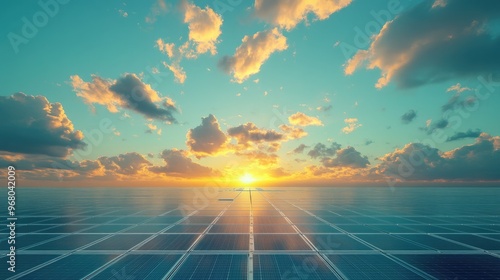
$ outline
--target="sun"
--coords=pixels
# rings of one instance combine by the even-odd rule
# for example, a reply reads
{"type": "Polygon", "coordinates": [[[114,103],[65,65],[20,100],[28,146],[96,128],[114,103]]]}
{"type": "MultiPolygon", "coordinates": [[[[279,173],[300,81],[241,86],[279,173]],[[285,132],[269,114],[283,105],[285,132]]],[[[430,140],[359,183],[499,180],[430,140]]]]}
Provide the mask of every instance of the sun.
{"type": "Polygon", "coordinates": [[[245,184],[250,184],[256,181],[256,179],[252,176],[253,175],[249,173],[245,173],[244,175],[240,177],[240,181],[245,184]]]}

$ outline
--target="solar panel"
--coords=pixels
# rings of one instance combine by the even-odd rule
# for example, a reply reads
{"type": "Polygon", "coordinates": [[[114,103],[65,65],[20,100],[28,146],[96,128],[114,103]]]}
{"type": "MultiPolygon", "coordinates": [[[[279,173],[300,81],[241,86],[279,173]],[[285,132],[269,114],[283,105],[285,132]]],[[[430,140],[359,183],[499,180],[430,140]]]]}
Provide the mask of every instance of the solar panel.
{"type": "Polygon", "coordinates": [[[488,255],[474,255],[470,254],[466,255],[447,255],[438,254],[434,255],[398,255],[397,257],[439,279],[500,279],[500,258],[495,257],[488,255]]]}
{"type": "Polygon", "coordinates": [[[197,250],[248,250],[249,242],[249,234],[206,234],[199,242],[194,249],[197,250]]]}
{"type": "Polygon", "coordinates": [[[144,234],[117,234],[103,240],[85,249],[88,250],[126,250],[130,249],[151,235],[144,234]]]}
{"type": "Polygon", "coordinates": [[[187,250],[196,239],[199,235],[191,234],[161,234],[156,236],[152,239],[140,247],[139,250],[187,250]]]}
{"type": "Polygon", "coordinates": [[[246,255],[190,255],[174,276],[172,279],[182,279],[180,280],[189,279],[246,279],[247,275],[247,265],[248,261],[246,255]]]}
{"type": "MultiPolygon", "coordinates": [[[[453,279],[498,279],[498,256],[500,252],[500,220],[493,202],[495,191],[483,197],[492,200],[482,206],[470,206],[465,202],[436,209],[431,205],[403,204],[400,199],[416,189],[408,188],[396,190],[331,188],[315,189],[305,199],[300,188],[282,191],[252,190],[252,206],[248,190],[236,191],[232,189],[225,190],[223,195],[207,197],[207,203],[202,208],[192,204],[192,197],[185,195],[186,189],[129,189],[118,192],[108,190],[98,197],[89,190],[77,190],[80,196],[64,191],[51,194],[24,188],[19,207],[28,216],[20,216],[16,239],[19,275],[21,279],[75,279],[91,276],[95,279],[161,279],[167,276],[173,279],[244,279],[253,274],[253,279],[335,279],[339,276],[351,279],[418,279],[422,278],[453,279]],[[234,201],[218,201],[218,197],[237,197],[234,201]],[[53,203],[43,202],[44,198],[54,197],[53,203]],[[250,225],[250,207],[254,224],[250,225]],[[88,205],[89,196],[93,199],[93,205],[88,205]],[[352,191],[358,193],[353,200],[352,191]],[[189,210],[174,209],[180,206],[189,210]],[[69,194],[73,200],[66,199],[69,194]]],[[[7,250],[7,228],[1,228],[0,259],[5,264],[7,250]]],[[[0,270],[0,280],[13,275],[0,270]]],[[[473,196],[475,192],[469,192],[466,197],[473,196]]]]}
{"type": "Polygon", "coordinates": [[[382,255],[377,255],[371,254],[369,255],[328,255],[329,260],[342,271],[342,273],[350,279],[398,279],[425,279],[406,268],[400,265],[388,258],[382,255]]]}
{"type": "Polygon", "coordinates": [[[328,267],[318,256],[314,255],[254,255],[254,279],[338,279],[334,273],[328,267]]]}
{"type": "Polygon", "coordinates": [[[403,240],[391,235],[387,234],[374,234],[366,235],[359,234],[357,237],[383,250],[423,250],[427,248],[403,240]]]}
{"type": "Polygon", "coordinates": [[[118,261],[95,275],[94,279],[136,279],[151,280],[162,279],[180,258],[182,255],[171,255],[143,254],[139,255],[133,254],[132,255],[128,255],[118,261]]]}
{"type": "Polygon", "coordinates": [[[105,235],[93,234],[73,234],[71,235],[64,236],[55,240],[46,242],[42,244],[30,248],[30,250],[73,250],[88,244],[89,243],[97,240],[101,238],[105,237],[105,235]]]}
{"type": "Polygon", "coordinates": [[[257,234],[254,236],[255,240],[255,250],[310,250],[310,248],[300,236],[296,234],[257,234]]]}
{"type": "Polygon", "coordinates": [[[307,237],[314,245],[318,250],[337,251],[344,250],[351,251],[368,250],[372,250],[371,248],[364,244],[352,238],[345,234],[308,234],[307,237]]]}
{"type": "Polygon", "coordinates": [[[18,279],[52,279],[69,280],[82,278],[91,272],[115,258],[117,255],[92,255],[70,255],[62,259],[36,270],[18,279]]]}

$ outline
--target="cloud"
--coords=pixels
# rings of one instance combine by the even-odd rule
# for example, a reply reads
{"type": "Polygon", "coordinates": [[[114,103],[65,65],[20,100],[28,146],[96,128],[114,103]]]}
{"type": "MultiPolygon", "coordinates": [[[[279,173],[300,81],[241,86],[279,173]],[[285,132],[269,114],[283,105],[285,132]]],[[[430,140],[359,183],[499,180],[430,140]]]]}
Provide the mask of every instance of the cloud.
{"type": "Polygon", "coordinates": [[[189,40],[193,42],[196,46],[196,53],[201,54],[209,52],[213,55],[217,54],[216,48],[217,40],[221,33],[221,27],[223,22],[222,17],[207,6],[204,10],[195,5],[187,1],[183,1],[182,5],[184,12],[184,23],[188,23],[189,33],[189,40]]]}
{"type": "Polygon", "coordinates": [[[414,110],[412,109],[410,110],[401,116],[401,120],[404,124],[408,124],[412,122],[416,117],[417,116],[417,112],[414,110]]]}
{"type": "Polygon", "coordinates": [[[449,126],[449,121],[445,119],[442,119],[436,122],[429,122],[429,121],[426,123],[427,125],[424,129],[429,135],[435,132],[435,131],[444,129],[449,126]]]}
{"type": "Polygon", "coordinates": [[[317,20],[325,20],[333,13],[347,6],[351,3],[351,0],[277,0],[271,1],[259,0],[255,0],[255,14],[259,17],[270,23],[285,29],[289,30],[293,29],[296,25],[302,21],[307,21],[308,14],[313,13],[317,20]]]}
{"type": "Polygon", "coordinates": [[[290,116],[289,116],[288,120],[290,124],[294,125],[303,126],[321,126],[324,124],[318,118],[309,116],[301,112],[298,112],[294,114],[290,116]]]}
{"type": "Polygon", "coordinates": [[[377,172],[384,175],[401,179],[410,180],[445,180],[460,181],[479,180],[483,181],[500,180],[500,174],[497,167],[500,166],[500,137],[497,136],[493,137],[483,133],[474,144],[466,145],[450,151],[442,152],[435,148],[419,143],[413,143],[407,144],[404,148],[396,150],[380,158],[381,162],[377,168],[377,172]]]}
{"type": "Polygon", "coordinates": [[[152,165],[145,157],[140,154],[135,152],[130,152],[132,153],[121,154],[117,156],[107,157],[101,157],[97,160],[104,168],[106,172],[110,172],[113,174],[132,175],[138,173],[146,167],[152,165]]]}
{"type": "Polygon", "coordinates": [[[309,147],[304,144],[300,144],[299,146],[292,151],[292,153],[297,154],[302,154],[306,148],[307,148],[309,147]]]}
{"type": "Polygon", "coordinates": [[[188,153],[182,150],[172,149],[171,150],[167,149],[161,153],[161,157],[165,162],[165,166],[154,166],[149,168],[150,172],[165,174],[169,176],[188,178],[201,177],[215,176],[220,174],[211,168],[203,166],[199,164],[195,163],[188,157],[188,153]]]}
{"type": "Polygon", "coordinates": [[[110,157],[104,156],[94,160],[73,161],[55,157],[43,155],[27,155],[19,157],[14,157],[10,155],[0,154],[0,168],[9,165],[13,165],[19,170],[23,170],[22,174],[26,175],[25,179],[40,180],[74,180],[103,179],[111,180],[132,179],[136,175],[146,173],[148,167],[153,165],[143,156],[135,152],[132,152],[110,157]]]}
{"type": "Polygon", "coordinates": [[[285,170],[285,169],[281,167],[276,167],[278,168],[273,168],[268,171],[267,174],[274,178],[285,177],[290,176],[291,174],[285,170]]]}
{"type": "Polygon", "coordinates": [[[316,108],[319,112],[320,111],[326,112],[331,110],[332,109],[332,105],[330,104],[331,105],[324,106],[320,106],[316,108]]]}
{"type": "Polygon", "coordinates": [[[326,157],[321,159],[321,161],[325,167],[340,167],[359,168],[363,168],[367,167],[370,163],[366,156],[362,156],[360,152],[359,152],[353,147],[347,147],[347,148],[336,151],[336,157],[332,158],[333,157],[326,157]]]}
{"type": "Polygon", "coordinates": [[[239,156],[242,156],[248,159],[250,162],[255,163],[260,166],[273,166],[277,164],[278,162],[278,156],[275,154],[271,153],[271,154],[260,151],[250,151],[248,152],[236,152],[235,154],[239,156]]]}
{"type": "Polygon", "coordinates": [[[276,27],[274,29],[258,32],[251,36],[246,36],[242,39],[242,43],[236,50],[234,56],[225,56],[219,61],[219,65],[227,74],[232,74],[236,82],[241,83],[253,75],[259,72],[261,67],[271,54],[278,51],[282,51],[288,48],[286,36],[285,38],[276,27]]]}
{"type": "Polygon", "coordinates": [[[145,132],[145,133],[152,134],[154,132],[156,132],[156,134],[161,135],[162,131],[162,129],[158,128],[159,127],[151,123],[146,123],[146,125],[148,128],[145,132]]]}
{"type": "Polygon", "coordinates": [[[449,87],[447,90],[447,92],[454,91],[458,92],[456,93],[461,93],[465,91],[472,91],[472,89],[467,87],[461,87],[463,86],[459,83],[458,83],[454,85],[449,87]]]}
{"type": "Polygon", "coordinates": [[[393,80],[400,88],[408,88],[460,78],[474,77],[499,72],[500,58],[497,54],[500,47],[500,37],[491,33],[495,28],[490,26],[491,22],[499,21],[500,15],[500,2],[494,1],[486,1],[479,3],[467,1],[448,1],[443,5],[433,5],[433,1],[423,1],[385,24],[379,34],[375,35],[368,50],[359,50],[347,63],[344,70],[347,75],[364,66],[369,69],[379,68],[382,74],[376,85],[377,89],[385,86],[393,80]]]}
{"type": "Polygon", "coordinates": [[[250,143],[275,142],[277,142],[286,139],[286,136],[282,133],[272,130],[259,129],[254,123],[248,122],[248,123],[234,127],[228,128],[228,135],[236,139],[239,145],[246,146],[250,143]]]}
{"type": "Polygon", "coordinates": [[[306,132],[301,128],[299,128],[283,124],[278,127],[287,135],[287,137],[290,139],[298,139],[307,136],[307,132],[306,132]]]}
{"type": "Polygon", "coordinates": [[[145,84],[136,74],[127,74],[115,80],[104,79],[96,75],[92,75],[92,82],[85,82],[77,75],[70,77],[74,92],[94,109],[94,104],[99,104],[105,106],[111,112],[116,113],[121,108],[129,109],[141,114],[148,119],[155,119],[171,123],[177,122],[173,115],[177,110],[173,101],[167,97],[161,97],[149,84],[145,84]]]}
{"type": "Polygon", "coordinates": [[[61,103],[50,103],[45,96],[33,96],[22,93],[16,93],[10,96],[0,96],[0,141],[0,151],[28,154],[40,154],[58,157],[65,157],[71,154],[74,149],[83,149],[86,145],[83,141],[83,134],[80,130],[75,130],[72,122],[68,118],[61,103]]]}
{"type": "Polygon", "coordinates": [[[168,9],[165,0],[158,0],[151,6],[149,14],[146,16],[145,21],[148,23],[152,23],[156,22],[157,18],[157,17],[166,12],[167,12],[168,9]]]}
{"type": "Polygon", "coordinates": [[[457,110],[463,108],[473,108],[478,105],[476,103],[477,100],[475,96],[462,97],[461,92],[462,91],[457,91],[448,101],[448,102],[441,107],[442,111],[445,112],[449,110],[457,110]]]}
{"type": "Polygon", "coordinates": [[[184,83],[187,77],[187,76],[183,68],[177,63],[168,64],[164,62],[164,66],[170,70],[173,74],[175,78],[175,81],[182,84],[183,83],[184,83]]]}
{"type": "Polygon", "coordinates": [[[163,62],[164,66],[170,70],[174,75],[176,82],[183,84],[188,76],[180,65],[183,58],[192,59],[196,59],[199,55],[207,53],[213,55],[217,54],[217,49],[218,39],[222,32],[221,28],[223,21],[222,16],[218,14],[208,6],[203,9],[188,1],[184,0],[181,3],[181,8],[184,14],[184,21],[188,26],[189,32],[187,41],[177,47],[172,43],[165,42],[160,38],[156,40],[156,45],[161,52],[166,54],[171,59],[171,63],[163,62]]]}
{"type": "Polygon", "coordinates": [[[446,141],[447,142],[455,141],[467,138],[476,138],[480,136],[482,132],[478,129],[474,130],[470,129],[465,132],[457,132],[453,135],[449,137],[448,138],[446,141]]]}
{"type": "Polygon", "coordinates": [[[335,142],[332,142],[329,148],[325,145],[321,143],[317,143],[308,153],[308,154],[311,158],[326,157],[330,157],[334,156],[341,147],[341,145],[335,142]]]}
{"type": "Polygon", "coordinates": [[[226,143],[228,139],[224,133],[220,128],[218,121],[214,115],[211,114],[205,118],[202,118],[202,123],[201,125],[189,130],[186,136],[187,139],[186,144],[190,152],[199,158],[220,153],[224,150],[226,143]]]}
{"type": "Polygon", "coordinates": [[[346,118],[344,121],[347,126],[343,128],[342,127],[342,132],[346,134],[352,133],[354,130],[362,126],[362,125],[358,123],[358,119],[356,118],[346,118]]]}

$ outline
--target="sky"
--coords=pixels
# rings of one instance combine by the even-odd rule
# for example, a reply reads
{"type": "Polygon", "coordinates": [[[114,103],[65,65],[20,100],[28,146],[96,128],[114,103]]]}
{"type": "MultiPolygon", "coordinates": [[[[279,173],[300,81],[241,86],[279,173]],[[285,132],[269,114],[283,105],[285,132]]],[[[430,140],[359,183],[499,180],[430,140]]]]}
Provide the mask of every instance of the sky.
{"type": "Polygon", "coordinates": [[[27,186],[220,186],[334,185],[357,184],[398,186],[408,184],[473,184],[494,183],[500,181],[500,132],[498,111],[500,84],[500,2],[391,0],[387,1],[333,0],[253,1],[229,0],[86,1],[43,0],[1,3],[0,78],[0,171],[4,176],[9,165],[17,167],[19,179],[27,186]]]}

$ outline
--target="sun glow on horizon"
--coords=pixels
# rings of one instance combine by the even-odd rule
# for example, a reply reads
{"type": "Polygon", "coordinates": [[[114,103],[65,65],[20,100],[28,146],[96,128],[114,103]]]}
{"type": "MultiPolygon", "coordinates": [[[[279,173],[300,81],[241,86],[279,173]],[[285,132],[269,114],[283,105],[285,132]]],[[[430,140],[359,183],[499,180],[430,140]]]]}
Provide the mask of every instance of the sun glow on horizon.
{"type": "Polygon", "coordinates": [[[256,181],[256,180],[253,176],[253,175],[249,173],[245,173],[244,175],[240,177],[240,181],[245,184],[250,184],[256,181]]]}

